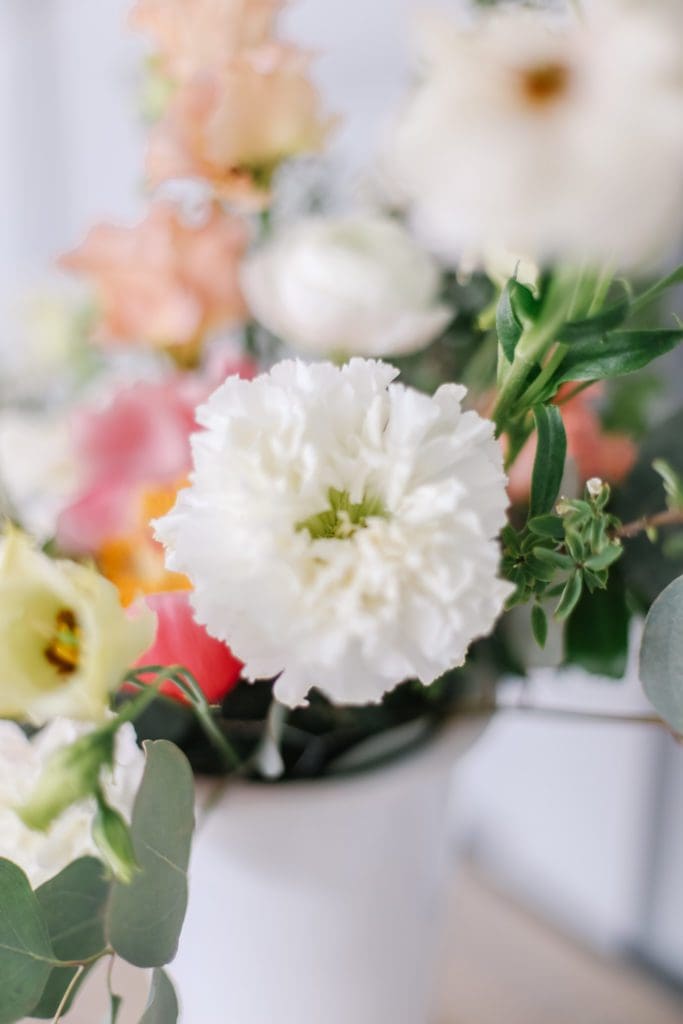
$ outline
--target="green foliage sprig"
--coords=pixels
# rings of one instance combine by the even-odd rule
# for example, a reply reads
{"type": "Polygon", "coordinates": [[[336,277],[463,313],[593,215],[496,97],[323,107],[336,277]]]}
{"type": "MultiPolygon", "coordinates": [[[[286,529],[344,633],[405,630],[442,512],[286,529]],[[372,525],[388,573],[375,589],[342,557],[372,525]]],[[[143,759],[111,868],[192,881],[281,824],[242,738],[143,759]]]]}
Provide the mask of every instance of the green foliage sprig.
{"type": "Polygon", "coordinates": [[[531,517],[522,532],[509,525],[503,532],[503,574],[516,585],[516,591],[509,600],[508,607],[533,602],[532,621],[535,637],[541,646],[545,646],[548,624],[543,602],[549,598],[558,598],[554,611],[555,618],[561,622],[567,620],[576,607],[585,589],[591,594],[607,588],[610,567],[618,561],[624,551],[618,535],[621,522],[607,511],[610,494],[610,487],[600,481],[590,481],[582,498],[573,500],[560,499],[554,512],[531,517]]]}

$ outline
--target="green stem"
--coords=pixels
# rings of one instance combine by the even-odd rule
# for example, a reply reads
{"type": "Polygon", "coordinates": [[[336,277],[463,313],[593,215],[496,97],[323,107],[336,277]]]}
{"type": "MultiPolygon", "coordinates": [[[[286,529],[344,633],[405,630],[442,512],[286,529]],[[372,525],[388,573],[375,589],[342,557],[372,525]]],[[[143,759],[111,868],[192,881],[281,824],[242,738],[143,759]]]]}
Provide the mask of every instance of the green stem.
{"type": "Polygon", "coordinates": [[[546,387],[561,364],[567,351],[567,345],[558,344],[539,375],[521,397],[526,408],[536,404],[546,387]]]}
{"type": "MultiPolygon", "coordinates": [[[[528,377],[534,366],[538,364],[554,341],[563,324],[567,322],[568,314],[576,303],[577,289],[580,285],[583,274],[574,270],[558,274],[550,284],[544,304],[544,309],[540,319],[524,332],[517,345],[513,361],[504,379],[493,413],[498,435],[504,431],[509,414],[524,390],[528,377]]],[[[524,406],[519,412],[526,411],[524,406]]]]}
{"type": "Polygon", "coordinates": [[[592,317],[602,308],[614,278],[614,268],[610,265],[605,265],[599,275],[596,282],[594,295],[588,310],[587,316],[592,317]]]}
{"type": "Polygon", "coordinates": [[[76,988],[80,980],[85,969],[84,965],[80,964],[66,989],[57,1009],[56,1013],[53,1019],[53,1024],[59,1024],[62,1018],[70,999],[76,988]]]}
{"type": "Polygon", "coordinates": [[[662,293],[675,284],[683,282],[683,266],[679,266],[676,270],[658,282],[635,299],[631,305],[631,313],[637,313],[659,297],[662,293]]]}
{"type": "Polygon", "coordinates": [[[137,669],[126,677],[126,682],[152,690],[152,699],[142,704],[143,710],[157,695],[159,687],[166,681],[171,681],[187,696],[200,725],[215,748],[220,754],[226,768],[232,771],[240,767],[241,761],[238,755],[217,724],[213,716],[212,709],[195,677],[188,670],[181,666],[175,666],[163,668],[159,666],[150,666],[137,669]],[[160,673],[151,685],[146,683],[140,677],[156,672],[160,673]]]}

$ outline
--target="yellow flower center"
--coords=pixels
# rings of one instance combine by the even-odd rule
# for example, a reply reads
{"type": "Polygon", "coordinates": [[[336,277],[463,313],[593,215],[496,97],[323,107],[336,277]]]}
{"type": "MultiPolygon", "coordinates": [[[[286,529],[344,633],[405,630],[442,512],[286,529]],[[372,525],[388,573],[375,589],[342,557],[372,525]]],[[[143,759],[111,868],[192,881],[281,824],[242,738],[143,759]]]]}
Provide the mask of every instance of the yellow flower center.
{"type": "Polygon", "coordinates": [[[387,514],[380,500],[366,495],[360,503],[352,503],[348,492],[330,488],[328,494],[329,508],[313,515],[296,524],[297,531],[307,530],[312,539],[345,539],[352,536],[358,529],[366,528],[368,519],[372,517],[386,518],[387,514]]]}
{"type": "Polygon", "coordinates": [[[524,99],[530,105],[537,108],[543,108],[549,106],[567,93],[571,79],[571,71],[568,66],[558,62],[547,63],[523,69],[519,73],[519,81],[524,99]]]}
{"type": "Polygon", "coordinates": [[[78,669],[81,650],[81,631],[74,613],[69,609],[61,609],[55,617],[55,626],[53,634],[44,650],[46,660],[55,669],[59,675],[71,675],[78,669]]]}

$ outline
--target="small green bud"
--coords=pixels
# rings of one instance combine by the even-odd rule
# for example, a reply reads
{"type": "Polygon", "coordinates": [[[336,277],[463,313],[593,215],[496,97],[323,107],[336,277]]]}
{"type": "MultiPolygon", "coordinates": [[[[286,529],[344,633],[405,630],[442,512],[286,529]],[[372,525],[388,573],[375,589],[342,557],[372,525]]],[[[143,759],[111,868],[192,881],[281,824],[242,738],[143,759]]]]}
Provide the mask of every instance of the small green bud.
{"type": "Polygon", "coordinates": [[[107,804],[100,792],[98,798],[98,809],[93,822],[92,836],[103,860],[116,880],[124,884],[130,884],[139,867],[135,854],[129,826],[119,812],[107,804]]]}
{"type": "Polygon", "coordinates": [[[98,792],[101,768],[113,764],[115,730],[105,727],[80,738],[70,745],[55,752],[48,760],[32,795],[24,805],[15,810],[26,826],[37,831],[46,831],[53,821],[72,805],[98,792]]]}

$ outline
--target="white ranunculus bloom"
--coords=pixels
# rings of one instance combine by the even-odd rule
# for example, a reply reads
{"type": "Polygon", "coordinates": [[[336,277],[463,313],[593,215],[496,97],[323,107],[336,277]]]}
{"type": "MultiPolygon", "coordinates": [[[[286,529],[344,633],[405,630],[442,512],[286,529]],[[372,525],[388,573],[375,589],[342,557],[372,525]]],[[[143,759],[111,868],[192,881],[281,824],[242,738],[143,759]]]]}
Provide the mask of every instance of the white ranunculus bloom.
{"type": "Polygon", "coordinates": [[[440,271],[432,259],[420,249],[399,222],[375,215],[361,215],[339,218],[310,217],[300,221],[285,229],[248,259],[242,277],[248,302],[257,320],[299,352],[322,356],[381,356],[402,354],[420,350],[437,337],[452,319],[454,311],[439,301],[440,271]]]}
{"type": "Polygon", "coordinates": [[[511,588],[498,578],[499,546],[495,538],[504,523],[507,500],[501,454],[490,422],[460,408],[465,388],[445,384],[433,398],[393,382],[398,372],[386,363],[355,358],[341,369],[328,363],[283,362],[250,383],[231,377],[198,412],[205,431],[194,436],[194,482],[180,494],[175,509],[157,523],[157,535],[168,548],[168,567],[188,574],[194,585],[193,602],[198,618],[212,634],[228,642],[251,678],[279,676],[274,691],[279,700],[291,706],[301,704],[314,686],[339,703],[375,702],[401,681],[416,677],[426,684],[464,661],[470,642],[490,631],[511,588]]]}
{"type": "MultiPolygon", "coordinates": [[[[89,731],[87,726],[65,719],[56,719],[30,741],[16,724],[0,720],[0,856],[13,861],[25,871],[34,888],[58,873],[71,862],[81,857],[98,855],[90,833],[96,807],[94,799],[89,799],[71,807],[44,833],[31,830],[22,823],[14,809],[30,797],[50,756],[89,731]]],[[[104,792],[109,803],[128,819],[142,775],[144,758],[136,743],[132,725],[124,725],[117,735],[114,769],[104,772],[104,792]]]]}
{"type": "Polygon", "coordinates": [[[28,412],[12,409],[0,412],[0,510],[16,518],[31,535],[43,543],[56,535],[58,517],[76,491],[80,475],[73,444],[71,426],[66,415],[60,414],[28,412]]]}
{"type": "Polygon", "coordinates": [[[448,259],[501,246],[538,258],[603,259],[630,266],[658,257],[677,242],[683,229],[683,52],[680,35],[665,4],[630,4],[622,0],[597,0],[580,20],[539,11],[512,9],[484,14],[464,26],[444,15],[433,15],[422,23],[423,73],[393,132],[382,166],[389,186],[408,209],[418,235],[433,250],[448,259]]]}

